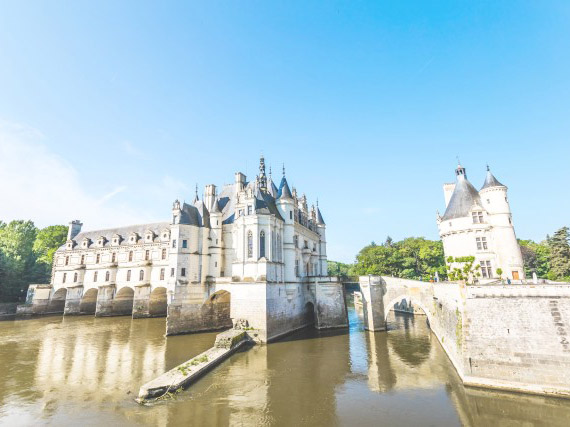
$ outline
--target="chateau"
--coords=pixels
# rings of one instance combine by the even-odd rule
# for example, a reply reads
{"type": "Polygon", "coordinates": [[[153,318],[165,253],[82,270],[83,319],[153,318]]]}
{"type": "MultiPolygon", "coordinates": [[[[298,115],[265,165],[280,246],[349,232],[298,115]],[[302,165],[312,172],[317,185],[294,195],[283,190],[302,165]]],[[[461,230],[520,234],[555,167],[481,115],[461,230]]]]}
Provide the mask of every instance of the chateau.
{"type": "Polygon", "coordinates": [[[326,226],[318,206],[309,207],[306,195],[299,196],[295,188],[291,190],[284,173],[278,188],[274,183],[270,174],[266,175],[265,161],[261,156],[258,175],[250,182],[242,172],[236,173],[234,183],[223,186],[220,191],[212,184],[205,186],[203,200],[199,199],[197,191],[192,204],[176,200],[173,204],[170,221],[103,230],[83,231],[81,221],[70,222],[67,242],[55,253],[49,302],[52,310],[63,309],[64,314],[93,314],[97,316],[130,315],[137,317],[167,316],[167,335],[225,328],[237,320],[246,321],[250,326],[263,331],[263,339],[271,339],[311,323],[318,327],[343,326],[347,324],[342,285],[327,276],[326,226]]]}
{"type": "Polygon", "coordinates": [[[522,255],[516,238],[511,211],[507,195],[507,187],[496,179],[488,167],[485,181],[481,189],[477,191],[467,178],[465,168],[458,164],[456,171],[456,183],[447,184],[443,186],[446,208],[444,216],[437,215],[437,223],[444,248],[445,257],[459,258],[469,256],[475,256],[474,265],[479,265],[481,275],[480,282],[484,283],[505,278],[517,281],[525,279],[522,255]],[[503,272],[500,278],[497,273],[497,269],[503,272]]]}

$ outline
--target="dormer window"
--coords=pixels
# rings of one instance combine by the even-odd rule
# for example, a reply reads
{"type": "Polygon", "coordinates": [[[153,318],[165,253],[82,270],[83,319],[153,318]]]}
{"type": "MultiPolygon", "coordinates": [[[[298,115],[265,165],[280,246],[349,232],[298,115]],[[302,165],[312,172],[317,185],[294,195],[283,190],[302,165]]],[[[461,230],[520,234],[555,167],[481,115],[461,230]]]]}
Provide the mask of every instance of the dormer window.
{"type": "Polygon", "coordinates": [[[131,244],[135,244],[137,243],[139,239],[139,235],[136,233],[132,233],[129,238],[129,243],[131,244]]]}
{"type": "Polygon", "coordinates": [[[88,238],[84,238],[86,239],[83,239],[82,243],[82,247],[84,248],[88,248],[90,244],[90,239],[88,238]]]}
{"type": "Polygon", "coordinates": [[[73,243],[71,242],[70,241],[67,245],[67,249],[70,250],[73,248],[73,243]]]}
{"type": "Polygon", "coordinates": [[[483,212],[481,211],[473,211],[472,214],[473,223],[476,224],[485,222],[484,221],[483,216],[483,212]]]}
{"type": "Polygon", "coordinates": [[[146,242],[153,242],[155,237],[154,232],[150,231],[152,230],[147,230],[146,235],[145,233],[145,238],[146,242]]]}
{"type": "Polygon", "coordinates": [[[113,246],[117,246],[120,245],[122,239],[120,235],[118,234],[114,234],[111,241],[113,246]]]}

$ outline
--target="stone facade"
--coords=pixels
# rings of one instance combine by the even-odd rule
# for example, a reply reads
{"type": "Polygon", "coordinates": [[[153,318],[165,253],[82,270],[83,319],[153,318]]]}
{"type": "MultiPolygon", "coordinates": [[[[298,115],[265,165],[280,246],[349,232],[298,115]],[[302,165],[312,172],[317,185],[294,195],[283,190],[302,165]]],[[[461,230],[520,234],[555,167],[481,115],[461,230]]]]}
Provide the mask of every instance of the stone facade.
{"type": "MultiPolygon", "coordinates": [[[[444,191],[446,210],[443,216],[437,215],[437,222],[440,236],[443,242],[446,259],[450,257],[459,258],[469,256],[475,256],[475,265],[479,265],[479,282],[484,283],[495,281],[502,278],[516,281],[525,279],[522,255],[516,238],[511,211],[507,195],[507,187],[499,182],[488,169],[485,182],[481,190],[477,191],[467,178],[465,169],[460,164],[456,170],[457,181],[453,184],[444,184],[444,191]],[[497,274],[497,269],[503,270],[501,275],[497,274]]],[[[463,263],[452,263],[452,267],[461,267],[463,263]]]]}
{"type": "Polygon", "coordinates": [[[468,286],[457,283],[432,283],[377,276],[365,276],[360,278],[365,326],[368,330],[385,330],[387,314],[399,300],[406,299],[425,312],[432,331],[446,352],[464,383],[468,385],[570,397],[570,285],[498,285],[468,286]]]}
{"type": "Polygon", "coordinates": [[[249,182],[244,174],[237,172],[233,183],[222,187],[220,192],[214,184],[205,186],[203,200],[196,194],[192,203],[174,201],[170,221],[85,232],[80,221],[70,222],[67,243],[55,253],[49,302],[53,311],[67,314],[93,314],[97,316],[131,315],[135,318],[168,315],[167,335],[225,328],[232,325],[232,319],[246,319],[252,326],[265,332],[267,339],[272,339],[311,323],[321,327],[348,326],[342,285],[327,278],[326,226],[318,206],[309,207],[306,195],[299,196],[295,188],[290,189],[284,172],[278,188],[265,170],[265,162],[262,156],[257,177],[249,182]]]}

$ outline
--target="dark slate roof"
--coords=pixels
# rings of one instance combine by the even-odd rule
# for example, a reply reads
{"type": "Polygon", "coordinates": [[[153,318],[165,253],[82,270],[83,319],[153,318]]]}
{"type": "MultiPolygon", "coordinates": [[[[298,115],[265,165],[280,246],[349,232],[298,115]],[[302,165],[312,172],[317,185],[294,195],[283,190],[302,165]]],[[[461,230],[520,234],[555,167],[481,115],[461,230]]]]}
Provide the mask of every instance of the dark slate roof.
{"type": "Polygon", "coordinates": [[[213,213],[221,213],[221,212],[219,208],[218,201],[215,197],[212,203],[212,207],[211,205],[210,212],[213,213]]]}
{"type": "Polygon", "coordinates": [[[478,192],[468,180],[463,176],[458,176],[456,185],[446,210],[441,220],[448,220],[468,216],[471,209],[475,204],[481,205],[480,197],[478,192]]]}
{"type": "Polygon", "coordinates": [[[279,190],[277,198],[292,198],[292,195],[286,179],[284,176],[281,181],[279,190]]]}
{"type": "Polygon", "coordinates": [[[257,214],[273,214],[279,219],[283,220],[275,203],[275,199],[269,194],[261,191],[258,188],[255,194],[255,210],[257,214]]]}
{"type": "MultiPolygon", "coordinates": [[[[103,236],[106,241],[105,246],[109,245],[114,235],[118,235],[122,237],[120,244],[127,244],[129,236],[133,233],[137,233],[141,239],[144,239],[145,233],[149,230],[153,232],[155,236],[155,240],[159,239],[160,233],[164,230],[170,230],[171,223],[166,222],[161,222],[157,223],[143,224],[107,229],[81,232],[72,239],[79,244],[83,239],[88,238],[93,242],[96,242],[99,237],[103,236]]],[[[65,248],[64,244],[61,248],[65,248]]]]}
{"type": "Polygon", "coordinates": [[[489,168],[487,168],[487,172],[485,181],[483,187],[482,186],[481,190],[488,188],[493,187],[505,186],[503,184],[499,182],[491,172],[489,168]]]}
{"type": "Polygon", "coordinates": [[[272,179],[270,179],[270,182],[268,190],[269,194],[274,198],[277,198],[279,193],[279,190],[275,185],[272,179]]]}
{"type": "MultiPolygon", "coordinates": [[[[180,220],[180,224],[200,226],[203,224],[202,220],[201,215],[197,207],[186,203],[183,203],[181,210],[180,220]]],[[[200,201],[195,203],[201,203],[200,201]]]]}
{"type": "Polygon", "coordinates": [[[234,222],[235,216],[235,184],[226,184],[222,189],[218,197],[218,205],[222,213],[222,224],[230,224],[234,222]]]}
{"type": "Polygon", "coordinates": [[[200,222],[199,226],[203,226],[209,228],[210,228],[210,214],[203,201],[199,200],[198,200],[195,205],[196,209],[198,210],[200,222]]]}
{"type": "Polygon", "coordinates": [[[320,210],[317,206],[317,224],[320,224],[325,225],[325,223],[320,210]]]}

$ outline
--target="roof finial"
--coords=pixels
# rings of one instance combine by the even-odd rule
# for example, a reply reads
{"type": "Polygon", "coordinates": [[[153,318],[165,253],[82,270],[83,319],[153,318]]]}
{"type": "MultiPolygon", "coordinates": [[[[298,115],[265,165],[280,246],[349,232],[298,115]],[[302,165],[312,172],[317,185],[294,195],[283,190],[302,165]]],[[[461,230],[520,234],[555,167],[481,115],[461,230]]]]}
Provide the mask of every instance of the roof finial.
{"type": "Polygon", "coordinates": [[[198,195],[198,183],[196,183],[195,186],[195,196],[194,203],[198,201],[199,200],[198,195]]]}
{"type": "Polygon", "coordinates": [[[486,170],[489,171],[490,171],[490,168],[488,163],[486,166],[486,170]]]}
{"type": "Polygon", "coordinates": [[[267,181],[265,171],[265,162],[263,154],[261,154],[260,161],[259,170],[260,172],[259,177],[260,189],[265,191],[266,189],[267,191],[267,181]]]}
{"type": "Polygon", "coordinates": [[[317,197],[316,201],[316,205],[318,209],[319,207],[319,202],[317,197]]]}
{"type": "Polygon", "coordinates": [[[456,157],[458,164],[459,168],[461,166],[460,159],[458,155],[456,157]]]}
{"type": "Polygon", "coordinates": [[[282,171],[283,176],[285,176],[285,166],[283,162],[282,171]]]}

